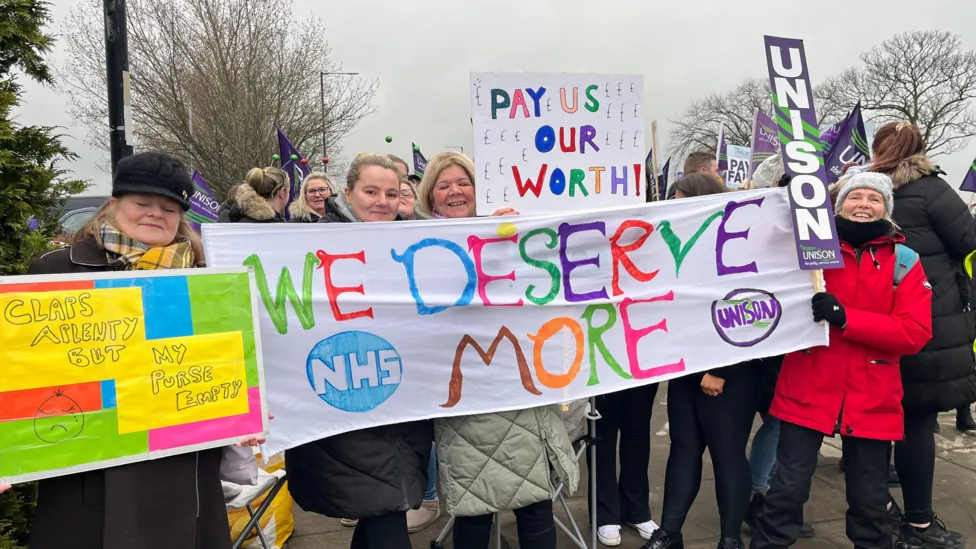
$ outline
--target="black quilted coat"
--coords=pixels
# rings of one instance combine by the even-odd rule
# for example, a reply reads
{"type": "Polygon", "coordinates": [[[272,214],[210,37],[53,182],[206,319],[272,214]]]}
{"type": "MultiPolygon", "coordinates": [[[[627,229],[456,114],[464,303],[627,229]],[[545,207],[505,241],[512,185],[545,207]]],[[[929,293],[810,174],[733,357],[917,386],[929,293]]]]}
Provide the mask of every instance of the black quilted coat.
{"type": "Polygon", "coordinates": [[[971,283],[962,266],[964,258],[976,249],[976,222],[955,190],[939,176],[940,172],[923,154],[905,159],[890,175],[895,185],[893,218],[906,238],[906,245],[919,254],[926,275],[933,288],[933,339],[916,356],[904,357],[900,362],[905,393],[903,403],[906,410],[928,410],[949,411],[976,401],[976,363],[973,352],[973,345],[976,338],[976,315],[971,309],[971,283]]]}

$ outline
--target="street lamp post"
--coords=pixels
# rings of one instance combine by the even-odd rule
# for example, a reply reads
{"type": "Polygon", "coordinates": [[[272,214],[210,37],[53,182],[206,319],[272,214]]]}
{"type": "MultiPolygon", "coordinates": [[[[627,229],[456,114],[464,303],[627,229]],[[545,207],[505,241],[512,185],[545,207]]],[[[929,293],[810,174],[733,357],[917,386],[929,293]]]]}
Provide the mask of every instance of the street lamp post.
{"type": "Polygon", "coordinates": [[[132,120],[127,39],[126,8],[125,0],[103,0],[103,12],[105,27],[105,46],[107,75],[108,115],[110,130],[111,169],[113,174],[119,161],[123,158],[133,154],[133,147],[128,143],[132,137],[132,120]]]}
{"type": "MultiPolygon", "coordinates": [[[[322,131],[322,153],[323,159],[327,157],[326,124],[325,117],[325,88],[324,84],[326,75],[354,76],[358,75],[358,72],[332,72],[320,71],[320,102],[322,131]]],[[[328,164],[324,162],[323,170],[327,172],[328,170],[328,164]]]]}

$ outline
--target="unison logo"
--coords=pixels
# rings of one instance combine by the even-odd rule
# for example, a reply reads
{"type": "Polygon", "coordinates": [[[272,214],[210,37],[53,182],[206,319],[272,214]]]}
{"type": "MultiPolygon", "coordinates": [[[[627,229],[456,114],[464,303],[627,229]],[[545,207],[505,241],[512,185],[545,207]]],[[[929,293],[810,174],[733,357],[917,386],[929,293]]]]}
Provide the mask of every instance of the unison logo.
{"type": "Polygon", "coordinates": [[[397,389],[401,381],[402,367],[400,355],[388,341],[371,333],[356,331],[350,331],[337,334],[321,341],[314,346],[307,358],[307,374],[309,383],[319,398],[336,408],[351,412],[365,412],[376,408],[391,396],[397,389]]]}
{"type": "Polygon", "coordinates": [[[714,301],[712,305],[712,322],[717,332],[724,341],[736,347],[751,347],[768,338],[776,329],[782,316],[782,308],[780,303],[772,293],[756,289],[739,289],[731,292],[721,300],[714,301]]]}
{"type": "Polygon", "coordinates": [[[837,258],[837,254],[832,250],[827,250],[800,245],[803,257],[803,259],[811,263],[821,261],[833,263],[837,258]]]}

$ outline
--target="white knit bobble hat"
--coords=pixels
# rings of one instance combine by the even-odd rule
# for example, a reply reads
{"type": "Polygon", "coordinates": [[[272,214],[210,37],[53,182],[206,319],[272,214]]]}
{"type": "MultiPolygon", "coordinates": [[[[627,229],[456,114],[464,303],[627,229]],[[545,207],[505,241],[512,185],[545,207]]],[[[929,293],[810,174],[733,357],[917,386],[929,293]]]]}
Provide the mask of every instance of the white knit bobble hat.
{"type": "Polygon", "coordinates": [[[757,168],[753,178],[753,182],[757,188],[774,188],[785,173],[784,163],[781,155],[776,153],[761,163],[757,168]]]}
{"type": "Polygon", "coordinates": [[[887,175],[875,172],[860,172],[844,178],[841,182],[843,184],[838,193],[836,203],[836,208],[840,209],[846,199],[847,195],[853,190],[858,189],[870,189],[879,192],[884,198],[886,210],[890,216],[893,212],[893,182],[887,175]]]}

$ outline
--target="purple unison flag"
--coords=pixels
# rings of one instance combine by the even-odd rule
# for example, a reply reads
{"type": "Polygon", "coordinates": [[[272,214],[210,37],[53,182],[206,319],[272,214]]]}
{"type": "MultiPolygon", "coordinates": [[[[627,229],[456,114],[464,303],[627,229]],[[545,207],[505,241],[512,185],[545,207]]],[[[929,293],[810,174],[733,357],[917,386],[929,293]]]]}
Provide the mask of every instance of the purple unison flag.
{"type": "Polygon", "coordinates": [[[728,155],[727,148],[728,144],[725,135],[724,124],[721,124],[717,143],[716,158],[718,162],[718,171],[723,174],[728,170],[728,155]]]}
{"type": "MultiPolygon", "coordinates": [[[[278,131],[279,151],[282,164],[282,169],[288,174],[290,181],[290,194],[288,202],[288,206],[296,199],[301,189],[304,179],[311,171],[305,162],[303,157],[279,128],[278,131]]],[[[287,205],[284,214],[286,220],[290,218],[287,205]]]]}
{"type": "MultiPolygon", "coordinates": [[[[802,40],[765,36],[764,40],[773,101],[786,172],[793,178],[788,188],[799,267],[804,270],[814,270],[828,268],[842,268],[844,264],[837,235],[832,205],[829,196],[826,171],[823,165],[822,148],[804,47],[802,40]]],[[[725,274],[719,266],[719,276],[725,274]]]]}
{"type": "Polygon", "coordinates": [[[662,168],[662,172],[658,178],[658,192],[656,200],[661,201],[665,200],[668,186],[668,179],[669,175],[671,158],[669,157],[662,168]]]}
{"type": "Polygon", "coordinates": [[[775,121],[763,112],[757,111],[754,119],[749,179],[752,180],[754,173],[762,162],[779,152],[778,129],[775,121]]]}
{"type": "Polygon", "coordinates": [[[424,175],[428,161],[427,160],[416,145],[412,142],[414,174],[422,178],[424,175]]]}
{"type": "Polygon", "coordinates": [[[214,197],[209,187],[198,171],[194,171],[192,178],[194,189],[193,195],[190,200],[190,209],[186,215],[187,219],[192,227],[197,233],[201,232],[201,224],[217,222],[218,218],[219,203],[214,197]]]}
{"type": "Polygon", "coordinates": [[[841,130],[849,118],[846,118],[838,123],[821,128],[821,136],[820,140],[823,148],[822,153],[825,157],[829,154],[840,135],[841,130]]]}
{"type": "Polygon", "coordinates": [[[868,162],[870,155],[864,123],[862,116],[860,101],[846,119],[840,130],[836,139],[825,158],[825,166],[829,183],[833,183],[839,180],[842,174],[843,166],[850,162],[854,162],[862,166],[868,162]]]}
{"type": "Polygon", "coordinates": [[[974,160],[968,171],[966,176],[960,188],[961,191],[964,191],[976,193],[976,160],[974,160]]]}

